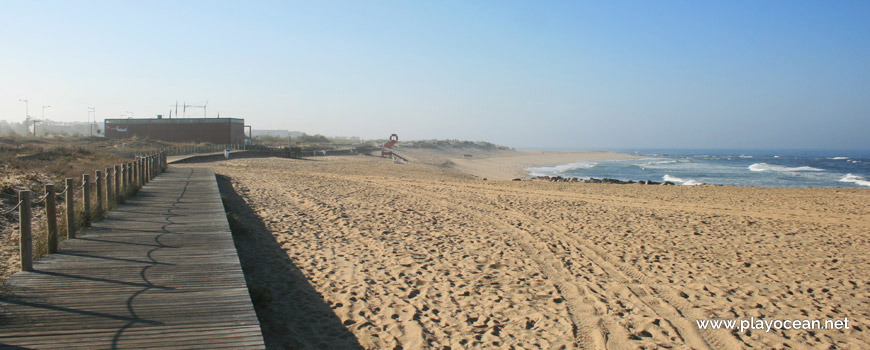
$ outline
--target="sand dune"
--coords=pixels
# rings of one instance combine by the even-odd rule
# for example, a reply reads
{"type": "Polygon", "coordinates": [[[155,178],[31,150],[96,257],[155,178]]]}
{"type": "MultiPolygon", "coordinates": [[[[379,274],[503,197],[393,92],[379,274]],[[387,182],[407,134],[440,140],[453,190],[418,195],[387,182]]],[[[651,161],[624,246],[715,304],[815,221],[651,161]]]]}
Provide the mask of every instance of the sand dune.
{"type": "MultiPolygon", "coordinates": [[[[672,348],[721,349],[754,348],[870,348],[870,338],[866,326],[870,310],[870,263],[866,255],[870,225],[870,189],[802,189],[623,185],[497,181],[483,181],[452,169],[366,157],[331,157],[314,160],[250,159],[208,164],[231,178],[232,184],[263,225],[257,229],[271,238],[330,309],[363,348],[566,348],[605,349],[672,348]],[[770,319],[828,319],[848,317],[856,327],[846,330],[795,330],[759,331],[697,330],[696,319],[739,319],[751,317],[770,319]]],[[[272,348],[285,345],[334,347],[347,344],[333,324],[284,312],[298,302],[298,283],[280,283],[280,279],[259,277],[276,299],[268,308],[267,340],[272,348]]],[[[262,262],[272,276],[283,274],[280,262],[265,254],[262,262]]]]}

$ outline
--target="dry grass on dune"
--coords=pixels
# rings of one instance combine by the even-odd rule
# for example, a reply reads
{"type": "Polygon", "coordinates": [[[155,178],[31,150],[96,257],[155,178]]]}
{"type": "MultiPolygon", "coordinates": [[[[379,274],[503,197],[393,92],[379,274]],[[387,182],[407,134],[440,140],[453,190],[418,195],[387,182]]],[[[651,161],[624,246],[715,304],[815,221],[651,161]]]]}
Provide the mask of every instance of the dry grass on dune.
{"type": "Polygon", "coordinates": [[[385,160],[362,157],[341,157],[311,161],[276,159],[235,160],[208,165],[229,178],[233,189],[249,208],[258,241],[242,250],[270,249],[244,268],[262,272],[249,276],[254,284],[270,290],[273,302],[260,309],[270,345],[322,346],[355,343],[367,348],[615,348],[870,348],[866,324],[870,311],[870,263],[865,256],[870,226],[870,190],[819,188],[809,189],[657,186],[494,181],[480,181],[450,169],[411,163],[399,165],[385,160]],[[750,319],[850,319],[855,326],[848,330],[699,331],[694,322],[699,319],[750,319]],[[295,300],[306,295],[316,309],[307,313],[295,300]]]}
{"type": "MultiPolygon", "coordinates": [[[[0,211],[13,207],[18,203],[18,190],[31,189],[32,201],[43,197],[45,184],[55,184],[56,192],[62,192],[65,186],[65,178],[72,178],[75,188],[81,187],[83,174],[89,174],[93,182],[96,170],[101,170],[130,161],[126,156],[157,149],[166,145],[160,142],[140,139],[116,140],[92,137],[72,138],[45,138],[1,137],[0,142],[0,211]]],[[[0,281],[19,270],[18,219],[18,211],[0,217],[0,281]]],[[[45,211],[44,204],[34,204],[33,209],[34,256],[38,257],[46,253],[45,211]]],[[[63,220],[63,208],[62,201],[58,201],[58,236],[61,241],[66,235],[63,220]]],[[[76,203],[80,203],[81,194],[80,189],[76,196],[76,203]]],[[[80,206],[77,215],[82,218],[80,206]]]]}

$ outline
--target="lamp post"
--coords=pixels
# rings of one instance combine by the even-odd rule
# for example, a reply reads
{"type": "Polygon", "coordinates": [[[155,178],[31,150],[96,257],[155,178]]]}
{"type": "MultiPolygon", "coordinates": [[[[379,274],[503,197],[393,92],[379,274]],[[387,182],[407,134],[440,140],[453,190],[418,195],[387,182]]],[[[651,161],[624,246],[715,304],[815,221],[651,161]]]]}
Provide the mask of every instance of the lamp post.
{"type": "MultiPolygon", "coordinates": [[[[47,106],[42,106],[42,118],[38,121],[41,122],[45,120],[44,114],[45,108],[47,108],[52,107],[49,105],[45,105],[47,106]]],[[[35,120],[33,124],[34,132],[33,131],[33,136],[35,137],[37,136],[36,123],[37,121],[35,120]]]]}
{"type": "Polygon", "coordinates": [[[88,120],[89,132],[89,136],[93,136],[93,129],[90,117],[92,111],[94,115],[94,122],[96,118],[96,116],[95,107],[88,107],[88,120]]]}
{"type": "Polygon", "coordinates": [[[19,101],[22,101],[26,103],[25,123],[25,135],[27,134],[27,130],[30,118],[29,113],[29,101],[26,99],[19,99],[19,101]]]}

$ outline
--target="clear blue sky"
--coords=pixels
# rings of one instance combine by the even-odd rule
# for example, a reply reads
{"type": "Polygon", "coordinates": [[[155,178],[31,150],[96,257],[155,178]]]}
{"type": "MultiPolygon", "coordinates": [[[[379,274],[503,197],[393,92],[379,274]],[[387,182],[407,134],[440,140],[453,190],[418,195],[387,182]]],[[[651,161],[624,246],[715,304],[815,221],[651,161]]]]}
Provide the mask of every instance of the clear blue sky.
{"type": "MultiPolygon", "coordinates": [[[[135,118],[166,114],[175,101],[197,104],[209,100],[208,117],[243,117],[256,129],[284,129],[381,139],[397,132],[402,139],[449,138],[490,141],[517,147],[552,147],[590,149],[634,147],[767,148],[809,148],[870,149],[870,1],[565,1],[356,1],[243,2],[189,1],[0,1],[0,119],[23,121],[25,105],[17,99],[30,99],[30,116],[40,117],[42,104],[49,120],[86,121],[88,106],[96,106],[98,118],[118,118],[130,111],[135,118]]],[[[189,115],[202,116],[199,108],[189,115]]]]}

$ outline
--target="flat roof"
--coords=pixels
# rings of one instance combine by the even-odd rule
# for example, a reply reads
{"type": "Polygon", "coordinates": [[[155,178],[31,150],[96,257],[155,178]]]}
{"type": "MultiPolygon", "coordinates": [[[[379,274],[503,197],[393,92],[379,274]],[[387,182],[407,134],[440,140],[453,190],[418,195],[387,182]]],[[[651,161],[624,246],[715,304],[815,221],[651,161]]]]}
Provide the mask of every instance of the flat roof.
{"type": "Polygon", "coordinates": [[[136,119],[130,118],[128,119],[106,119],[104,120],[106,124],[178,124],[190,124],[213,123],[244,123],[244,119],[236,118],[176,118],[170,119],[166,118],[160,119],[153,118],[143,119],[136,119]]]}

